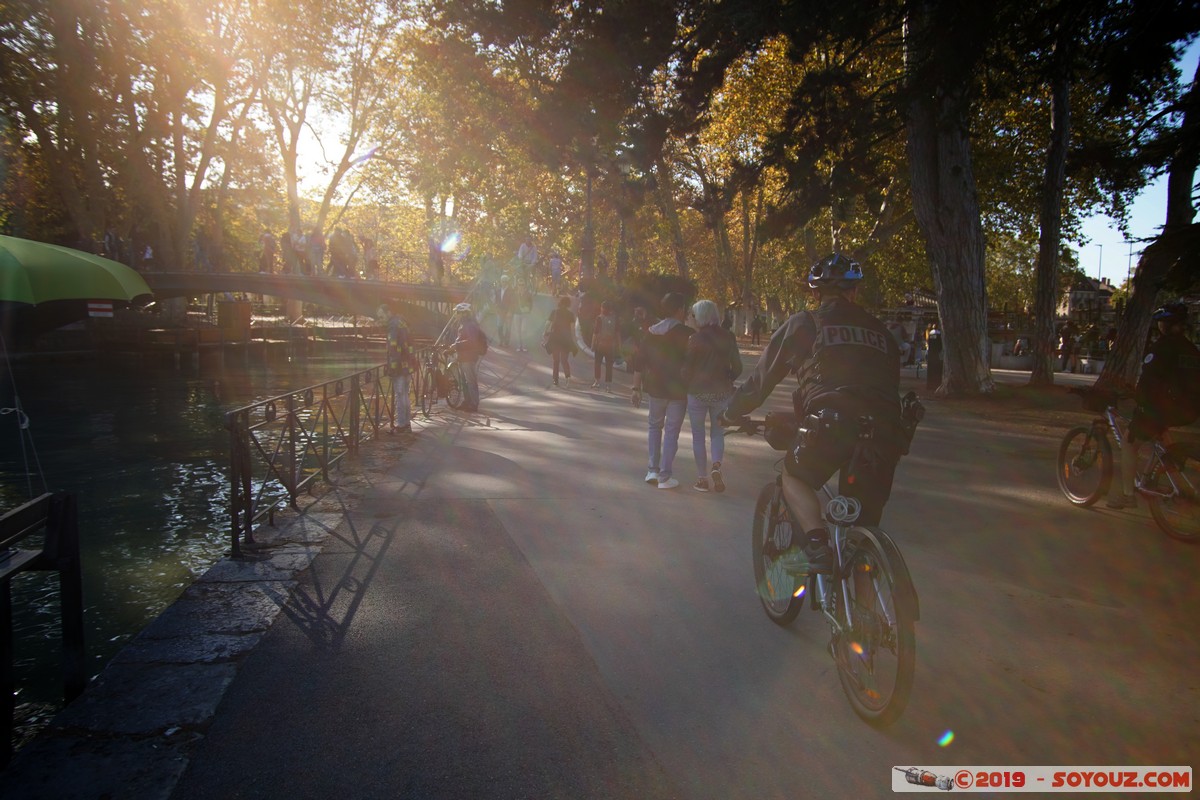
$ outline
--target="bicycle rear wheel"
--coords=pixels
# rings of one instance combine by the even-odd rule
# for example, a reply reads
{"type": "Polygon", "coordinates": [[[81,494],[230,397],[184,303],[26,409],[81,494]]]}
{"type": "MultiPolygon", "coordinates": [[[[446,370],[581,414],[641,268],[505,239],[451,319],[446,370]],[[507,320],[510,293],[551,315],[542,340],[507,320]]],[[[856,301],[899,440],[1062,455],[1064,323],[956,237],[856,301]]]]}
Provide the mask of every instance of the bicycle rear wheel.
{"type": "Polygon", "coordinates": [[[431,411],[437,400],[437,384],[435,371],[431,368],[427,367],[421,371],[421,377],[419,385],[419,400],[422,413],[427,417],[430,415],[431,411]]]}
{"type": "Polygon", "coordinates": [[[848,596],[845,601],[853,618],[847,629],[833,638],[833,652],[843,690],[856,714],[871,725],[881,727],[891,724],[901,715],[909,699],[915,667],[915,638],[916,596],[906,568],[896,564],[862,529],[851,529],[843,552],[848,596]]]}
{"type": "Polygon", "coordinates": [[[464,405],[465,401],[465,377],[459,364],[455,362],[448,366],[446,374],[448,385],[448,390],[446,396],[447,402],[451,408],[458,409],[464,405]]]}
{"type": "Polygon", "coordinates": [[[1166,457],[1167,461],[1159,470],[1153,485],[1144,486],[1143,496],[1147,499],[1152,516],[1160,528],[1171,537],[1186,542],[1200,542],[1200,459],[1200,453],[1194,448],[1182,448],[1176,445],[1170,448],[1166,457]],[[1172,496],[1164,497],[1153,492],[1173,492],[1172,496]]]}
{"type": "Polygon", "coordinates": [[[803,599],[795,595],[804,585],[804,579],[787,572],[777,564],[778,557],[793,544],[793,529],[777,483],[771,483],[763,487],[756,502],[752,532],[752,549],[754,573],[759,599],[769,619],[782,626],[790,624],[795,619],[803,605],[803,599]]]}
{"type": "Polygon", "coordinates": [[[1113,456],[1111,446],[1106,436],[1095,434],[1093,427],[1079,426],[1069,430],[1061,441],[1057,461],[1057,477],[1060,488],[1070,502],[1083,507],[1092,505],[1108,492],[1113,475],[1113,456]]]}

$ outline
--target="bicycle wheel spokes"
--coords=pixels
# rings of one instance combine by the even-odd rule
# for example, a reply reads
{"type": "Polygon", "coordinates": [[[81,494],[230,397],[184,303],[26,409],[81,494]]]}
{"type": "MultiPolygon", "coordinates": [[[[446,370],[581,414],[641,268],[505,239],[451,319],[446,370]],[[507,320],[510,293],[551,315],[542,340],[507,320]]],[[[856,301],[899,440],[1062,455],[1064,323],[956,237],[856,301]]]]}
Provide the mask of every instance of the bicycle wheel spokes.
{"type": "Polygon", "coordinates": [[[1200,462],[1194,457],[1197,453],[1171,455],[1172,467],[1159,477],[1154,488],[1163,492],[1175,491],[1171,496],[1161,497],[1150,494],[1146,495],[1152,515],[1156,522],[1168,535],[1181,541],[1192,542],[1200,541],[1200,462]]]}
{"type": "Polygon", "coordinates": [[[420,383],[420,407],[423,414],[427,417],[429,416],[437,398],[437,387],[436,374],[433,369],[426,368],[422,373],[420,383]]]}
{"type": "Polygon", "coordinates": [[[452,408],[457,409],[461,407],[465,402],[465,377],[463,374],[461,366],[457,363],[452,363],[447,370],[447,378],[448,390],[446,396],[447,402],[452,408]]]}
{"type": "Polygon", "coordinates": [[[802,580],[779,567],[778,556],[792,545],[792,527],[775,484],[769,484],[762,489],[756,503],[752,534],[752,553],[755,579],[759,597],[767,616],[776,624],[787,625],[795,619],[803,605],[803,599],[795,595],[803,586],[802,580]]]}
{"type": "Polygon", "coordinates": [[[846,588],[851,617],[845,630],[834,636],[834,655],[843,689],[855,712],[868,723],[880,726],[889,724],[899,717],[906,705],[911,688],[915,663],[915,636],[911,609],[898,600],[897,574],[891,567],[885,555],[868,539],[863,537],[850,549],[846,564],[846,588]]]}
{"type": "Polygon", "coordinates": [[[1068,431],[1060,445],[1057,461],[1057,477],[1060,488],[1071,503],[1082,506],[1089,506],[1095,503],[1108,491],[1113,476],[1113,456],[1107,438],[1094,435],[1092,428],[1080,426],[1068,431]]]}

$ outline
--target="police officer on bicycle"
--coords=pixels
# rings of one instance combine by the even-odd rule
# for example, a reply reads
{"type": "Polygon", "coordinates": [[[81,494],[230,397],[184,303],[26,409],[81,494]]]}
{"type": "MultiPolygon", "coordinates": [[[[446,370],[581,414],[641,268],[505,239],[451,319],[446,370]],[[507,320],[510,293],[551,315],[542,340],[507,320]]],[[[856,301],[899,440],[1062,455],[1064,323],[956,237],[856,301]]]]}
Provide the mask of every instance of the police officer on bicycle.
{"type": "Polygon", "coordinates": [[[836,422],[805,440],[798,436],[785,461],[783,488],[787,504],[804,537],[780,557],[786,569],[795,572],[830,571],[833,563],[818,490],[836,471],[841,470],[840,493],[858,498],[862,506],[858,524],[877,525],[890,494],[895,468],[904,450],[899,392],[900,351],[886,325],[855,302],[863,274],[859,263],[835,252],[812,266],[806,280],[819,299],[819,308],[794,314],[771,336],[753,373],[736,391],[723,418],[726,424],[737,425],[739,419],[761,405],[787,374],[795,372],[799,385],[792,397],[797,420],[824,413],[823,419],[836,422]],[[859,420],[868,415],[873,422],[864,429],[859,420]],[[870,438],[860,438],[868,430],[870,438]]]}
{"type": "Polygon", "coordinates": [[[1126,441],[1121,450],[1121,486],[1111,494],[1106,503],[1107,507],[1117,509],[1136,507],[1135,483],[1138,451],[1142,442],[1160,438],[1168,429],[1193,422],[1200,411],[1195,389],[1200,383],[1200,350],[1186,336],[1188,308],[1184,303],[1168,303],[1156,309],[1152,316],[1160,335],[1146,352],[1135,390],[1136,407],[1132,414],[1126,441]]]}

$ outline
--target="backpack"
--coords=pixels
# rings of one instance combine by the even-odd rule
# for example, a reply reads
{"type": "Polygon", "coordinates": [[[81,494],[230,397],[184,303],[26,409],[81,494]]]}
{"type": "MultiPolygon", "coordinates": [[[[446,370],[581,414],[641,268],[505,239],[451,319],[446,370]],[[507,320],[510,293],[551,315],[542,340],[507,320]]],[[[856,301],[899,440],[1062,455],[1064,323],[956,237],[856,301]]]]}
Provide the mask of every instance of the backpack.
{"type": "Polygon", "coordinates": [[[615,317],[608,315],[601,315],[596,318],[594,334],[594,340],[599,347],[606,349],[612,349],[617,343],[617,327],[615,317]]]}

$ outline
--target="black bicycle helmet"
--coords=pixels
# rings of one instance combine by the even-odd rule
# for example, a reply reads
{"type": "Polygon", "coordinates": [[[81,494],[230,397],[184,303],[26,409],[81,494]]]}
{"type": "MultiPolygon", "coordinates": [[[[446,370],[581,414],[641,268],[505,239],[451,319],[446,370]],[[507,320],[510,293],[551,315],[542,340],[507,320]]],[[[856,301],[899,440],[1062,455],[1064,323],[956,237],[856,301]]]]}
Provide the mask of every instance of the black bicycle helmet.
{"type": "Polygon", "coordinates": [[[1189,313],[1187,305],[1183,303],[1169,303],[1161,306],[1154,311],[1152,318],[1154,321],[1181,322],[1186,322],[1189,313]]]}
{"type": "Polygon", "coordinates": [[[815,289],[824,286],[835,286],[840,289],[849,289],[854,287],[857,282],[864,277],[859,263],[844,256],[839,253],[833,253],[813,265],[808,272],[807,280],[809,287],[815,289]]]}

